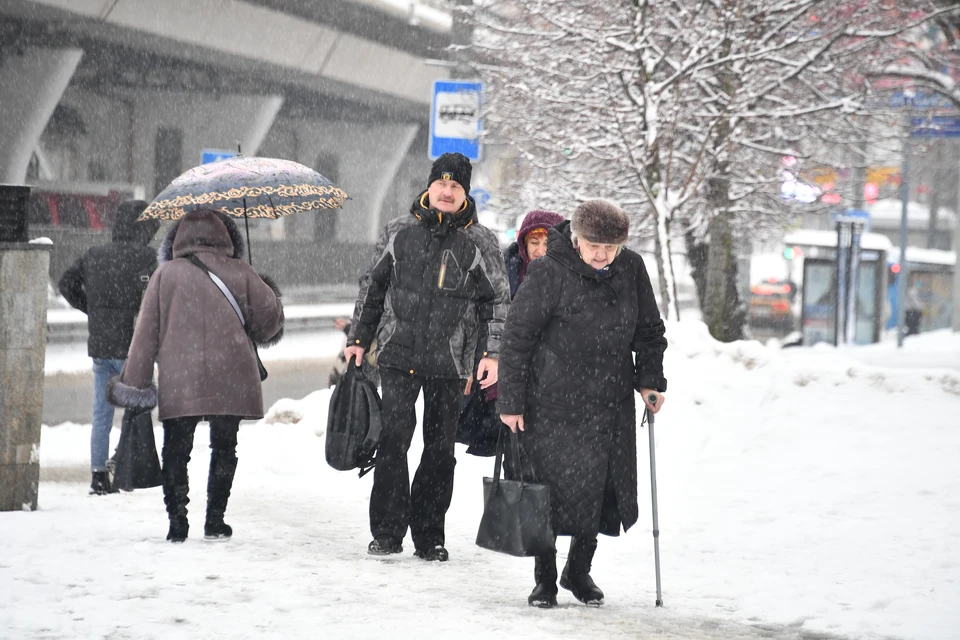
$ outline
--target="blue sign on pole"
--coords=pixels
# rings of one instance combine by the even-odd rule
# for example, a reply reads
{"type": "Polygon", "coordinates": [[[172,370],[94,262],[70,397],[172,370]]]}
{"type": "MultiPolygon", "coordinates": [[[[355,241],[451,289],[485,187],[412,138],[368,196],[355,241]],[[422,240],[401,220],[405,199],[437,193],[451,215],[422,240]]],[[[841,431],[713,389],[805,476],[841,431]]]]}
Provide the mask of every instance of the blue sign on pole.
{"type": "Polygon", "coordinates": [[[867,211],[855,209],[848,209],[841,213],[835,213],[831,216],[833,223],[842,222],[859,222],[863,224],[865,233],[870,231],[870,215],[867,211]]]}
{"type": "Polygon", "coordinates": [[[478,210],[482,211],[486,209],[491,199],[491,194],[485,188],[476,187],[472,189],[470,194],[474,199],[478,210]]]}
{"type": "Polygon", "coordinates": [[[479,160],[481,152],[480,136],[481,126],[480,114],[482,83],[471,81],[451,81],[434,81],[431,109],[430,127],[429,158],[434,159],[447,152],[460,152],[473,161],[479,160]]]}
{"type": "Polygon", "coordinates": [[[203,149],[201,155],[201,160],[200,165],[218,161],[238,156],[237,152],[233,151],[210,149],[203,149]]]}
{"type": "Polygon", "coordinates": [[[910,92],[898,91],[889,96],[887,102],[887,106],[894,108],[940,109],[949,108],[953,107],[952,102],[940,94],[921,91],[912,91],[910,92]]]}
{"type": "Polygon", "coordinates": [[[911,117],[911,137],[928,138],[953,137],[960,137],[960,117],[956,116],[933,116],[929,117],[911,117]]]}

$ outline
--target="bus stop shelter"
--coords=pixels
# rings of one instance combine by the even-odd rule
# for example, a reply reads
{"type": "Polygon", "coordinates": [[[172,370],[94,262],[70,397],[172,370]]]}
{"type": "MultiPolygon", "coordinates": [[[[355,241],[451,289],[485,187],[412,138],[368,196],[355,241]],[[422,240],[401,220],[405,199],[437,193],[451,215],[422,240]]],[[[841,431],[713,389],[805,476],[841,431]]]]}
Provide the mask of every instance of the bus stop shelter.
{"type": "MultiPolygon", "coordinates": [[[[819,342],[834,344],[845,342],[842,327],[838,328],[838,269],[838,233],[830,230],[804,230],[788,233],[784,239],[786,245],[795,249],[796,259],[802,260],[801,332],[803,346],[810,346],[819,342]]],[[[878,342],[886,319],[891,312],[886,300],[887,276],[887,256],[893,245],[885,235],[864,232],[860,237],[860,252],[856,272],[848,275],[851,304],[848,315],[850,325],[846,333],[852,343],[863,344],[878,342]]]]}

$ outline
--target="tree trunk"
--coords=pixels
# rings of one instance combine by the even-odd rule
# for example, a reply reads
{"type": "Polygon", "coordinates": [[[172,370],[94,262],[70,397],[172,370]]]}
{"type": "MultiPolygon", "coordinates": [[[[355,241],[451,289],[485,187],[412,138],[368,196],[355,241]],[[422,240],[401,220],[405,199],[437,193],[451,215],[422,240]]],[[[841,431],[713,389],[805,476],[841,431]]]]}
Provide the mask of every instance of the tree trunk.
{"type": "Polygon", "coordinates": [[[685,234],[685,244],[687,252],[687,256],[691,269],[691,275],[694,282],[698,305],[701,310],[705,308],[706,304],[707,268],[708,244],[697,239],[692,231],[685,234]]]}
{"type": "Polygon", "coordinates": [[[662,311],[665,320],[680,320],[677,297],[676,276],[673,268],[670,235],[670,220],[663,216],[658,207],[654,207],[655,211],[656,225],[654,238],[655,248],[655,258],[657,267],[662,311]]]}
{"type": "Polygon", "coordinates": [[[743,339],[746,313],[738,290],[738,266],[730,215],[727,211],[728,204],[726,180],[711,178],[709,188],[710,204],[717,213],[708,225],[709,243],[707,254],[705,301],[703,307],[703,318],[712,336],[723,343],[743,339]]]}

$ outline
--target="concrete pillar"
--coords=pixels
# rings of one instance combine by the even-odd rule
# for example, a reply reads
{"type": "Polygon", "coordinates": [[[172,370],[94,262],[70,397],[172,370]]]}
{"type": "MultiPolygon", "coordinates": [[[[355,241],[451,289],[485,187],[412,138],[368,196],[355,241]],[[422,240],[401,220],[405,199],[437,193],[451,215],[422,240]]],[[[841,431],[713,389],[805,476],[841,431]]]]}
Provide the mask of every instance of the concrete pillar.
{"type": "Polygon", "coordinates": [[[200,164],[203,149],[236,150],[236,142],[240,139],[244,155],[255,156],[283,104],[283,97],[275,95],[229,95],[213,96],[197,93],[138,91],[135,96],[136,129],[134,133],[134,170],[135,182],[146,186],[148,199],[157,195],[151,192],[154,181],[155,144],[158,128],[180,129],[183,135],[180,172],[185,171],[200,164]]]}
{"type": "MultiPolygon", "coordinates": [[[[298,162],[312,167],[316,158],[322,152],[337,156],[340,162],[340,173],[335,183],[351,196],[340,211],[318,212],[311,215],[338,215],[336,237],[338,242],[375,243],[382,227],[396,209],[408,210],[411,203],[386,202],[386,197],[417,133],[420,125],[409,123],[395,123],[380,125],[363,124],[340,121],[312,121],[300,126],[298,162]],[[391,213],[382,215],[385,209],[391,213]]],[[[427,172],[422,178],[426,185],[427,172]]]]}
{"type": "Polygon", "coordinates": [[[37,509],[40,460],[40,444],[46,336],[47,288],[51,244],[0,243],[0,511],[37,509]]]}
{"type": "Polygon", "coordinates": [[[275,119],[283,104],[284,100],[282,96],[264,96],[259,101],[259,107],[250,119],[244,134],[240,138],[244,154],[252,156],[256,155],[259,148],[273,124],[275,119]]]}
{"type": "Polygon", "coordinates": [[[45,49],[32,47],[24,50],[22,54],[5,54],[0,69],[0,183],[20,184],[24,182],[28,165],[34,149],[47,123],[69,82],[83,54],[81,49],[45,49]]]}

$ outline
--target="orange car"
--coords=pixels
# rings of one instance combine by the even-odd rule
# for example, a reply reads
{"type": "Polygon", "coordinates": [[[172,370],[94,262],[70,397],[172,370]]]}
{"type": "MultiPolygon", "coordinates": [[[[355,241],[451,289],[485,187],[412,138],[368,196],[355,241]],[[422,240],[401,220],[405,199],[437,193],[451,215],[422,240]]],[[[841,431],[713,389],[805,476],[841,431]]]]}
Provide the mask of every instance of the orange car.
{"type": "Polygon", "coordinates": [[[748,318],[751,326],[777,326],[789,329],[793,327],[793,316],[791,303],[795,295],[795,288],[792,283],[771,279],[765,282],[759,283],[753,286],[751,292],[748,318]]]}

